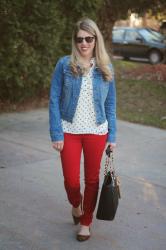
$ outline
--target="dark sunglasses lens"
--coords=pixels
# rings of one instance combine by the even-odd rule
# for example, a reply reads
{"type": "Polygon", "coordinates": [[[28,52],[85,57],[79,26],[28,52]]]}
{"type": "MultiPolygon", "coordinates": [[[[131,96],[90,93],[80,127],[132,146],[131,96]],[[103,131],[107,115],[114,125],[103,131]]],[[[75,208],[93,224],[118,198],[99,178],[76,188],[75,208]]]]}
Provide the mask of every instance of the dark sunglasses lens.
{"type": "Polygon", "coordinates": [[[88,43],[92,43],[94,39],[94,37],[92,37],[88,36],[88,37],[83,38],[85,37],[76,37],[76,43],[82,43],[84,39],[86,39],[84,40],[88,43]]]}
{"type": "Polygon", "coordinates": [[[76,37],[76,43],[82,43],[84,38],[80,37],[76,37]]]}
{"type": "Polygon", "coordinates": [[[85,41],[88,43],[92,43],[94,38],[95,37],[85,37],[85,41]]]}

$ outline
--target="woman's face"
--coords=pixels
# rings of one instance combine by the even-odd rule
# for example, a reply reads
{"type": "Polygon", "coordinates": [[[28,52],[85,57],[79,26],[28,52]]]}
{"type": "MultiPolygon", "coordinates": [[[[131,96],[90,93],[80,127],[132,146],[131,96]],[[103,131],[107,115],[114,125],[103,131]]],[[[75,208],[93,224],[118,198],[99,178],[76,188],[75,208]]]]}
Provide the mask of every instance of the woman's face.
{"type": "Polygon", "coordinates": [[[95,45],[95,38],[93,34],[92,36],[92,34],[88,32],[83,30],[79,30],[78,34],[77,32],[76,41],[76,46],[81,56],[87,59],[89,59],[93,56],[93,52],[95,45]]]}

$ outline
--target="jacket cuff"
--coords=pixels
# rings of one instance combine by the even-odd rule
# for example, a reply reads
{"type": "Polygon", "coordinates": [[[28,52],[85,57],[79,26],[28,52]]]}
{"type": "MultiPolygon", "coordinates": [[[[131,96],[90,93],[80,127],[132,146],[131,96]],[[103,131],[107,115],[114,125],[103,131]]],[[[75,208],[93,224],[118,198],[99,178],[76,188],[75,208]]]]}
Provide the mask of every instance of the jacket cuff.
{"type": "Polygon", "coordinates": [[[112,143],[116,143],[116,137],[110,133],[108,133],[107,142],[112,143]]]}
{"type": "Polygon", "coordinates": [[[59,141],[64,141],[64,134],[62,133],[58,133],[52,132],[50,131],[51,140],[52,142],[59,141]]]}

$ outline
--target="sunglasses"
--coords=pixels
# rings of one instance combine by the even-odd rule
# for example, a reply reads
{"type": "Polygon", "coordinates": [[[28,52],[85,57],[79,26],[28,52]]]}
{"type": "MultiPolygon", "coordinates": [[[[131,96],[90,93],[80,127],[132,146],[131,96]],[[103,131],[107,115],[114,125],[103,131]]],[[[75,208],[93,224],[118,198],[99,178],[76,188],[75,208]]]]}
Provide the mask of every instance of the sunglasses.
{"type": "Polygon", "coordinates": [[[76,37],[75,41],[76,39],[76,43],[82,43],[84,39],[87,43],[92,43],[95,38],[94,36],[92,37],[89,36],[85,37],[76,37]]]}

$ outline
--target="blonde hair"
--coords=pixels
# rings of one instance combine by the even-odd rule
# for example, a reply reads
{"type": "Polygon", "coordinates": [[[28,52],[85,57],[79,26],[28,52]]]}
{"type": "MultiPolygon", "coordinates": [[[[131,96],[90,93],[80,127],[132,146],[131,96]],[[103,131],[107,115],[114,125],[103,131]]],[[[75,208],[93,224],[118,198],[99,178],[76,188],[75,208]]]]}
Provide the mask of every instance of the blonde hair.
{"type": "Polygon", "coordinates": [[[71,63],[71,69],[73,73],[73,74],[78,75],[81,73],[82,75],[82,71],[80,72],[77,66],[80,64],[80,57],[76,44],[75,40],[78,32],[80,31],[78,30],[83,30],[92,34],[96,38],[95,41],[94,55],[96,62],[96,66],[99,67],[105,80],[110,81],[112,78],[112,74],[111,70],[109,66],[110,62],[110,59],[107,53],[104,42],[103,37],[98,27],[94,21],[88,18],[83,18],[85,19],[82,19],[76,23],[75,28],[73,32],[72,40],[72,44],[71,63]]]}

